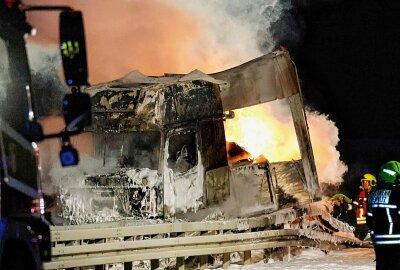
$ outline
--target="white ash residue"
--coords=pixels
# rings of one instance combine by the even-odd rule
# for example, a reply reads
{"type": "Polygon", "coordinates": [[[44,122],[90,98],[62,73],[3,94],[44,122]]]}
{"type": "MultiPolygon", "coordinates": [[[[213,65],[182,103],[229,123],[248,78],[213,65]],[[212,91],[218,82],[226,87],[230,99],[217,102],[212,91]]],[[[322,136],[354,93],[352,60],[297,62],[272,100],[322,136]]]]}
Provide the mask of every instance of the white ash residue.
{"type": "Polygon", "coordinates": [[[59,168],[55,167],[51,172],[58,191],[58,197],[59,201],[55,223],[66,224],[80,224],[106,222],[128,219],[155,218],[162,212],[162,193],[157,190],[158,186],[162,183],[162,178],[158,175],[156,170],[145,169],[119,169],[115,166],[104,167],[101,161],[87,156],[83,156],[79,165],[74,168],[59,168]]]}
{"type": "MultiPolygon", "coordinates": [[[[202,200],[204,195],[203,188],[204,170],[202,165],[200,152],[197,149],[197,156],[198,164],[184,173],[175,172],[171,169],[165,166],[164,171],[164,193],[165,205],[168,207],[169,213],[173,215],[178,212],[185,212],[192,211],[196,212],[203,204],[202,200]]],[[[167,164],[168,155],[166,155],[164,163],[167,164]]],[[[168,141],[166,147],[168,149],[168,141]]]]}

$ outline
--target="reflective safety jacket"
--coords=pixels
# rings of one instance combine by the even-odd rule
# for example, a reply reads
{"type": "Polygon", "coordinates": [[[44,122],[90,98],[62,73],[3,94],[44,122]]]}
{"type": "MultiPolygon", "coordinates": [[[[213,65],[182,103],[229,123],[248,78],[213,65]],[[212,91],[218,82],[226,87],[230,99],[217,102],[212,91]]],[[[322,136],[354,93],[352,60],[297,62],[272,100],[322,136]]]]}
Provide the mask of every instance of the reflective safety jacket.
{"type": "Polygon", "coordinates": [[[400,245],[400,186],[394,186],[385,184],[374,188],[368,197],[367,204],[367,222],[372,238],[374,245],[400,245]]]}
{"type": "Polygon", "coordinates": [[[356,212],[357,224],[365,224],[366,222],[367,203],[367,199],[369,195],[369,193],[365,190],[361,190],[358,196],[358,201],[354,201],[353,204],[355,204],[357,208],[356,207],[356,212]]]}

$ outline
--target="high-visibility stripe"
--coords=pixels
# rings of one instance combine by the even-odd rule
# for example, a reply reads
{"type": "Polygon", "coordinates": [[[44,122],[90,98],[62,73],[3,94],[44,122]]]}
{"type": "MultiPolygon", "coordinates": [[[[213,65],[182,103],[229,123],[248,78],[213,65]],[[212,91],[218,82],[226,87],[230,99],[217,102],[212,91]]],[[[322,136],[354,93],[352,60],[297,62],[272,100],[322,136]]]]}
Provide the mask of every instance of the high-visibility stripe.
{"type": "Polygon", "coordinates": [[[400,234],[394,234],[388,235],[384,234],[386,235],[375,235],[375,237],[373,238],[378,239],[386,239],[391,238],[391,239],[395,238],[399,238],[400,240],[400,234]]]}
{"type": "Polygon", "coordinates": [[[393,232],[393,223],[389,208],[386,208],[386,213],[388,218],[389,224],[389,234],[392,234],[393,232]]]}
{"type": "Polygon", "coordinates": [[[372,217],[374,215],[370,212],[367,212],[367,215],[372,217]]]}
{"type": "Polygon", "coordinates": [[[396,172],[388,169],[383,169],[383,172],[385,172],[391,175],[392,176],[396,174],[396,172]]]}
{"type": "Polygon", "coordinates": [[[397,205],[385,204],[372,204],[371,207],[374,208],[387,208],[396,209],[397,207],[397,205]]]}
{"type": "Polygon", "coordinates": [[[400,244],[400,240],[387,240],[385,241],[375,241],[374,244],[377,245],[393,244],[400,244]]]}

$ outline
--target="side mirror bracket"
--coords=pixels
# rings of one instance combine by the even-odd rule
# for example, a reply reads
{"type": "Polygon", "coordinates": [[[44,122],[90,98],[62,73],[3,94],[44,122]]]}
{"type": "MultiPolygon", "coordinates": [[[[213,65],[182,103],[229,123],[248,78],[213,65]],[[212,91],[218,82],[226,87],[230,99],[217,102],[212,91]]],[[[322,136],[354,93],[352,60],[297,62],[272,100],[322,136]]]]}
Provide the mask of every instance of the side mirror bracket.
{"type": "Polygon", "coordinates": [[[34,120],[27,123],[26,130],[27,138],[32,141],[39,142],[46,139],[55,138],[61,138],[62,140],[61,150],[59,154],[61,163],[63,167],[77,165],[79,161],[79,155],[76,149],[72,145],[70,141],[70,137],[80,134],[85,127],[91,125],[91,105],[90,96],[86,93],[82,93],[76,88],[72,88],[70,94],[66,94],[63,101],[63,108],[62,112],[66,126],[61,132],[48,134],[43,134],[42,126],[34,120]]]}

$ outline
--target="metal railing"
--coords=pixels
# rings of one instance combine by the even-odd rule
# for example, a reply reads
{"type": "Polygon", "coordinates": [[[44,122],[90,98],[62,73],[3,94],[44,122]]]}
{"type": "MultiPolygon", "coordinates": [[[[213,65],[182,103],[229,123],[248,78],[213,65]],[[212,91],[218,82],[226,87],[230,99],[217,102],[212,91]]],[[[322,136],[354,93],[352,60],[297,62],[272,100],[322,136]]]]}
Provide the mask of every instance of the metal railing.
{"type": "Polygon", "coordinates": [[[44,269],[60,269],[120,263],[131,264],[135,261],[151,260],[151,269],[158,268],[160,259],[175,258],[177,269],[185,269],[185,258],[192,256],[200,256],[200,269],[207,268],[207,255],[223,254],[223,267],[229,267],[230,252],[243,252],[243,263],[249,263],[251,259],[251,251],[280,247],[303,246],[317,246],[323,243],[347,244],[352,243],[353,239],[335,236],[329,233],[319,232],[315,240],[305,237],[304,229],[285,229],[271,230],[271,225],[281,221],[287,222],[296,218],[299,214],[298,210],[288,209],[283,212],[253,218],[217,221],[187,222],[152,224],[134,224],[134,222],[115,222],[98,224],[52,227],[51,237],[53,245],[52,252],[52,261],[44,264],[44,269]]]}

